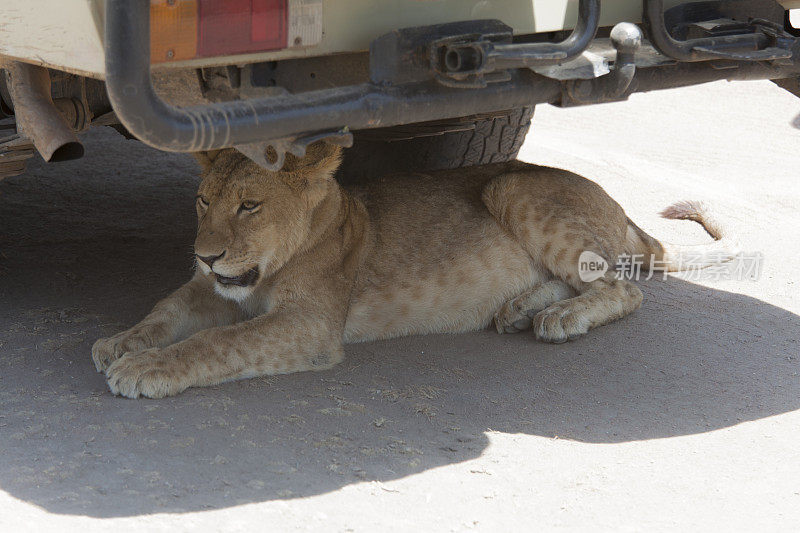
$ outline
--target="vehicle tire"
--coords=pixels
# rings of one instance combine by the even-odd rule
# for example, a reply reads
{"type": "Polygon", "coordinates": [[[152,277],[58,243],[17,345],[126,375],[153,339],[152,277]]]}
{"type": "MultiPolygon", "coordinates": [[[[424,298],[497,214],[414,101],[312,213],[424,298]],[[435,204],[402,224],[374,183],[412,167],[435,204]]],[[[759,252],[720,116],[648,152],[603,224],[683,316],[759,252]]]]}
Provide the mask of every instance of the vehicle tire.
{"type": "Polygon", "coordinates": [[[451,169],[511,160],[515,159],[528,131],[535,107],[531,106],[497,113],[470,116],[457,119],[421,123],[382,129],[368,130],[354,132],[354,146],[345,151],[343,164],[337,176],[341,182],[359,181],[394,172],[413,172],[451,169]]]}

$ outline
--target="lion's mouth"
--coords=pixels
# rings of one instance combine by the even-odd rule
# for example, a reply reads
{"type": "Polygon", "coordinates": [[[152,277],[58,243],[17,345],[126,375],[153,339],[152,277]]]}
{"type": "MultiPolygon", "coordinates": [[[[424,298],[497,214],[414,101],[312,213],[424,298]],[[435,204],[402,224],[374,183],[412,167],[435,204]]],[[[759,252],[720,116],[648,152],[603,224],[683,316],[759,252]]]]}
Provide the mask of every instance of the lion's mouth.
{"type": "Polygon", "coordinates": [[[216,279],[217,282],[223,285],[233,285],[242,287],[246,287],[254,285],[258,279],[259,273],[258,267],[254,267],[238,277],[227,277],[215,273],[216,279]]]}

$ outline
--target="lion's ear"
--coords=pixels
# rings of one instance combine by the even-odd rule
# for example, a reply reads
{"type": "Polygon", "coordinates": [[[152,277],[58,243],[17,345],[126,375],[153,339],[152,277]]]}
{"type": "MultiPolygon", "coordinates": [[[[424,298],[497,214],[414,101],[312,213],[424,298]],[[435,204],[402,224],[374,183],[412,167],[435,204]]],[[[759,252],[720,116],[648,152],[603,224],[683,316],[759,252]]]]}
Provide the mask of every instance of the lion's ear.
{"type": "Polygon", "coordinates": [[[213,165],[214,161],[218,158],[221,153],[225,151],[224,149],[218,149],[220,150],[215,150],[196,152],[192,154],[200,165],[203,171],[207,171],[213,165]]]}
{"type": "Polygon", "coordinates": [[[287,153],[283,170],[291,172],[302,171],[308,178],[324,179],[328,179],[332,177],[338,169],[341,163],[343,149],[339,146],[322,141],[318,141],[309,145],[306,149],[306,153],[304,157],[300,158],[287,153]]]}
{"type": "Polygon", "coordinates": [[[335,174],[342,162],[343,148],[339,146],[329,143],[323,141],[312,144],[307,148],[306,158],[309,158],[309,167],[313,169],[318,177],[331,178],[335,174]]]}

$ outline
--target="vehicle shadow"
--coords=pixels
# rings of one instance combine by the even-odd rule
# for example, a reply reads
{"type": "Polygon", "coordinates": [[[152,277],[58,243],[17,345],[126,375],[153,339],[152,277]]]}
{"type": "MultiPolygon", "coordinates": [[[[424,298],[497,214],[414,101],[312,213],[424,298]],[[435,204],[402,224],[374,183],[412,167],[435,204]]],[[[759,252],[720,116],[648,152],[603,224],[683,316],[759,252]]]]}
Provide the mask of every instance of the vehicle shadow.
{"type": "Polygon", "coordinates": [[[0,183],[0,482],[2,491],[55,513],[109,517],[161,512],[185,512],[321,494],[357,482],[390,480],[479,457],[489,444],[489,430],[590,443],[615,443],[696,434],[800,409],[800,389],[797,336],[800,316],[754,298],[671,279],[642,283],[646,304],[633,315],[566,345],[544,345],[525,334],[499,336],[490,330],[466,335],[414,337],[347,347],[347,361],[331,371],[246,380],[205,389],[192,389],[174,399],[130,401],[112,396],[89,360],[92,341],[134,323],[159,299],[189,277],[194,220],[191,206],[197,171],[189,158],[161,154],[103,133],[91,133],[94,152],[81,162],[52,166],[34,166],[29,174],[0,183]],[[121,149],[135,162],[135,179],[116,164],[121,149]]]}

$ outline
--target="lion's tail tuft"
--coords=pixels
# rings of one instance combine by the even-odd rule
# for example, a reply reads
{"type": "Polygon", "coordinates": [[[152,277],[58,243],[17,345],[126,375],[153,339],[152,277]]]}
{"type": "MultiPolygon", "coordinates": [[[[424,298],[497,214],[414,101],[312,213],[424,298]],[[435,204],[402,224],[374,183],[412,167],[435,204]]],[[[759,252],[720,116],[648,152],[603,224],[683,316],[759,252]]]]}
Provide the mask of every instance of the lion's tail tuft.
{"type": "Polygon", "coordinates": [[[649,235],[629,219],[626,237],[626,253],[633,255],[645,255],[645,266],[652,264],[671,272],[697,268],[704,268],[732,260],[739,252],[739,246],[734,239],[704,203],[697,201],[681,201],[667,207],[659,214],[666,219],[691,220],[699,223],[714,240],[714,242],[700,245],[679,245],[661,242],[649,235]]]}

